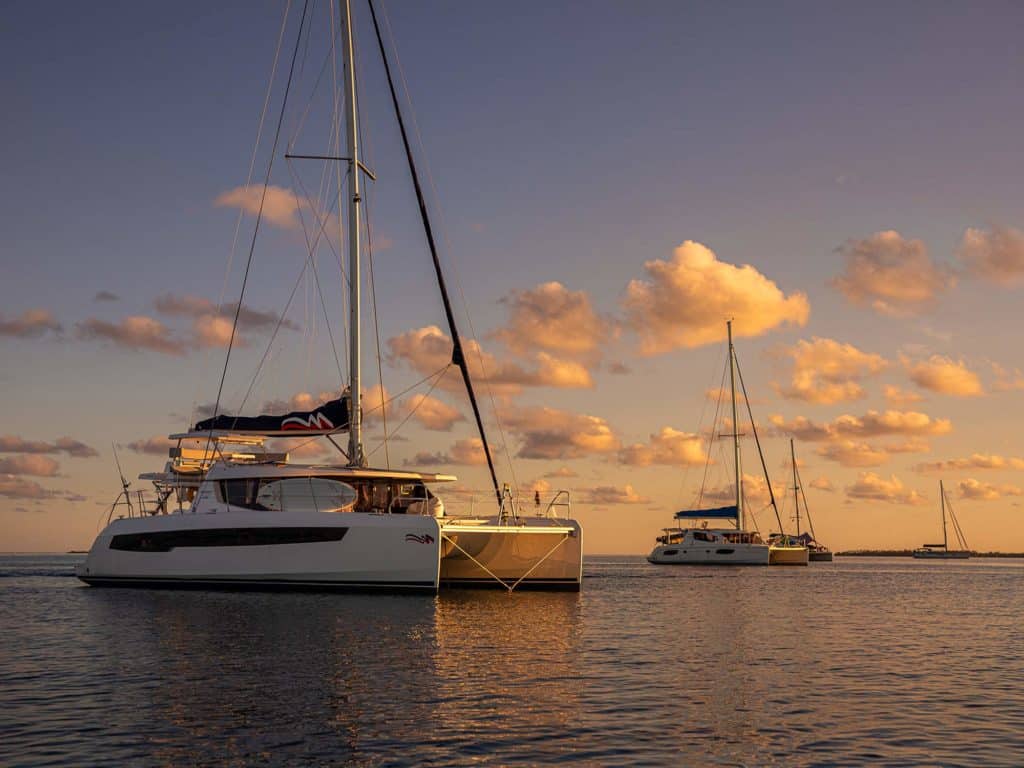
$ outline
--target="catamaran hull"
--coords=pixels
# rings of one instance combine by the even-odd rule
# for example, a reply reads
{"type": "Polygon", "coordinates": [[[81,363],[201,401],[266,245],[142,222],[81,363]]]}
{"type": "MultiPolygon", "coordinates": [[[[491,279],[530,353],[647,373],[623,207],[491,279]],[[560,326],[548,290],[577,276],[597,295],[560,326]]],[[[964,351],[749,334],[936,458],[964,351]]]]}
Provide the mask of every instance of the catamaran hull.
{"type": "Polygon", "coordinates": [[[454,520],[442,522],[442,557],[440,569],[440,584],[445,587],[506,588],[541,590],[580,591],[582,576],[582,529],[575,520],[555,520],[547,518],[522,518],[519,524],[498,525],[496,520],[470,522],[454,520]]]}
{"type": "Polygon", "coordinates": [[[707,547],[706,546],[688,547],[673,545],[661,545],[656,547],[647,558],[649,563],[661,565],[688,565],[767,566],[769,562],[769,546],[762,544],[745,544],[741,543],[707,547]]]}
{"type": "Polygon", "coordinates": [[[833,562],[833,553],[830,551],[815,551],[811,550],[809,554],[809,561],[814,562],[833,562]]]}
{"type": "Polygon", "coordinates": [[[804,566],[808,565],[809,559],[809,550],[805,547],[769,547],[770,557],[769,564],[775,566],[804,566]]]}
{"type": "Polygon", "coordinates": [[[234,511],[207,515],[169,515],[115,520],[98,536],[84,563],[75,572],[82,581],[95,586],[249,589],[436,591],[439,583],[440,529],[436,519],[422,516],[323,513],[289,514],[286,520],[278,512],[234,511]]]}

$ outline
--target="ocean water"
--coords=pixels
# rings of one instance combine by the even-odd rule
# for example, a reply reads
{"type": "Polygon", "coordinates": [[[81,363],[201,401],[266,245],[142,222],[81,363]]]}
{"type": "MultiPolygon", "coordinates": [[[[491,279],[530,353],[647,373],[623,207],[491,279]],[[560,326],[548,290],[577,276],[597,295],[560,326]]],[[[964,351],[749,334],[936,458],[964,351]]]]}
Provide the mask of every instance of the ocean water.
{"type": "Polygon", "coordinates": [[[1024,561],[999,560],[933,563],[899,559],[844,559],[799,569],[715,569],[649,566],[639,557],[588,557],[582,594],[449,591],[435,597],[102,589],[83,586],[71,575],[78,556],[1,556],[0,561],[0,765],[552,765],[1024,765],[1024,561]]]}

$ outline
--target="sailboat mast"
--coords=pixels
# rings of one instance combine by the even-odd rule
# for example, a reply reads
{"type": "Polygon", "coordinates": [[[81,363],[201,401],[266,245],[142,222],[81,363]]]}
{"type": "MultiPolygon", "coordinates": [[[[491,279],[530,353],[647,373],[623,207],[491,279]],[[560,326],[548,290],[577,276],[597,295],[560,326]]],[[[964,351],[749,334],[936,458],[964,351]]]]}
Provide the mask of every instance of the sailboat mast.
{"type": "Polygon", "coordinates": [[[349,451],[349,465],[359,467],[365,464],[362,441],[361,377],[360,268],[360,175],[354,51],[350,0],[339,0],[344,32],[344,77],[347,138],[349,198],[348,212],[349,216],[349,287],[350,293],[349,342],[350,398],[349,451]]]}
{"type": "Polygon", "coordinates": [[[940,479],[940,503],[942,515],[943,533],[943,545],[944,549],[948,549],[946,520],[945,509],[945,498],[943,482],[940,479]]]}
{"type": "Polygon", "coordinates": [[[741,484],[741,457],[735,382],[735,354],[732,337],[732,321],[728,320],[727,325],[729,361],[732,417],[733,427],[735,484],[737,515],[737,526],[739,530],[744,530],[743,517],[743,504],[741,484]]]}
{"type": "Polygon", "coordinates": [[[796,514],[796,535],[800,536],[801,532],[800,519],[800,514],[799,495],[800,487],[798,481],[797,468],[795,456],[794,440],[791,438],[790,442],[791,450],[791,459],[793,471],[794,493],[794,498],[796,514]]]}

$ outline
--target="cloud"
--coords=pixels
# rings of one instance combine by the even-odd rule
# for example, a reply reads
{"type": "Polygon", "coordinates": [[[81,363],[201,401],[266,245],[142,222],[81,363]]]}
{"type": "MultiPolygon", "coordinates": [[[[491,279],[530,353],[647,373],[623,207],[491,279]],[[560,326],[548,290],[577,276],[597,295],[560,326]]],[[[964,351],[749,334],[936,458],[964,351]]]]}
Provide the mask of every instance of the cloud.
{"type": "Polygon", "coordinates": [[[0,497],[16,499],[45,499],[54,497],[58,493],[44,488],[35,481],[26,480],[10,475],[0,475],[0,497]]]}
{"type": "Polygon", "coordinates": [[[255,184],[235,187],[222,193],[214,200],[214,206],[238,209],[254,216],[259,214],[262,200],[262,219],[268,223],[286,229],[295,229],[299,227],[300,221],[297,215],[300,209],[307,206],[292,190],[274,185],[267,185],[265,198],[263,194],[264,186],[255,184]]]}
{"type": "Polygon", "coordinates": [[[431,453],[427,452],[418,452],[413,458],[405,460],[404,465],[409,466],[429,467],[454,464],[477,466],[486,465],[486,455],[484,451],[482,441],[478,438],[459,439],[452,445],[448,452],[431,453]]]}
{"type": "Polygon", "coordinates": [[[792,347],[783,349],[781,355],[792,359],[791,381],[788,387],[780,388],[780,394],[785,398],[820,404],[830,404],[864,398],[864,391],[859,382],[866,377],[880,373],[888,366],[888,362],[880,355],[864,352],[853,345],[826,338],[812,337],[811,341],[800,340],[792,347]]]}
{"type": "Polygon", "coordinates": [[[847,467],[879,466],[887,462],[890,457],[889,453],[882,448],[874,447],[866,443],[847,440],[841,440],[817,448],[818,455],[847,467]]]}
{"type": "Polygon", "coordinates": [[[651,502],[650,497],[644,496],[636,492],[632,485],[628,484],[622,487],[616,486],[599,486],[591,488],[579,489],[582,503],[594,505],[620,505],[647,504],[651,502]]]}
{"type": "Polygon", "coordinates": [[[578,477],[578,473],[564,466],[555,470],[545,473],[543,477],[551,479],[573,478],[578,477]]]}
{"type": "MultiPolygon", "coordinates": [[[[524,387],[591,388],[594,382],[585,366],[574,361],[560,359],[541,351],[536,356],[537,367],[530,371],[518,363],[509,361],[500,362],[491,354],[483,351],[473,339],[464,342],[464,352],[471,375],[477,383],[486,381],[496,395],[517,395],[524,387]]],[[[448,366],[452,355],[452,341],[438,326],[425,326],[388,339],[389,361],[393,363],[404,363],[422,376],[427,377],[448,366]]],[[[452,366],[437,385],[445,391],[463,393],[464,386],[457,368],[452,366]]]]}
{"type": "Polygon", "coordinates": [[[1024,458],[975,453],[968,457],[919,464],[914,467],[914,471],[925,472],[959,471],[964,470],[1024,470],[1024,458]]]}
{"type": "Polygon", "coordinates": [[[8,319],[0,312],[0,336],[9,336],[19,338],[37,338],[49,333],[56,335],[61,334],[63,330],[62,325],[57,321],[49,310],[38,308],[24,311],[21,315],[8,319]]]}
{"type": "Polygon", "coordinates": [[[608,369],[609,373],[613,375],[627,375],[632,373],[632,369],[621,361],[614,361],[609,364],[608,369]]]}
{"type": "Polygon", "coordinates": [[[888,404],[896,408],[905,407],[921,401],[924,399],[921,395],[913,391],[904,389],[894,385],[886,385],[884,388],[884,395],[888,404]]]}
{"type": "MultiPolygon", "coordinates": [[[[762,509],[770,503],[771,498],[767,484],[763,477],[743,473],[742,482],[744,503],[750,507],[762,509]]],[[[708,489],[703,492],[700,503],[704,504],[709,502],[727,504],[734,504],[736,498],[735,485],[731,483],[725,486],[708,489]]],[[[774,485],[772,489],[775,493],[777,499],[781,497],[781,493],[784,489],[774,485]]]]}
{"type": "Polygon", "coordinates": [[[17,455],[6,458],[0,458],[0,475],[29,475],[41,477],[56,477],[59,472],[59,463],[53,459],[39,454],[30,454],[26,455],[17,455]]]}
{"type": "Polygon", "coordinates": [[[984,483],[972,478],[958,482],[959,497],[963,499],[982,501],[992,501],[1008,496],[1024,496],[1024,490],[1016,486],[1007,484],[997,486],[992,484],[984,483]]]}
{"type": "Polygon", "coordinates": [[[120,300],[120,297],[116,294],[107,290],[100,290],[94,295],[93,302],[115,302],[120,300]]]}
{"type": "Polygon", "coordinates": [[[554,281],[541,284],[528,291],[513,291],[500,300],[509,307],[509,318],[507,326],[491,334],[519,354],[531,353],[538,348],[573,356],[584,355],[598,351],[613,331],[612,323],[595,312],[586,291],[571,291],[560,283],[554,281]]]}
{"type": "Polygon", "coordinates": [[[640,353],[647,356],[659,354],[680,348],[692,348],[723,340],[726,334],[725,320],[732,317],[734,334],[740,337],[755,337],[783,324],[802,326],[806,324],[810,309],[806,295],[798,291],[786,296],[775,284],[750,265],[737,266],[719,261],[713,251],[701,243],[688,240],[675,249],[671,261],[651,260],[643,264],[649,279],[630,281],[622,302],[628,324],[640,337],[640,353]]]}
{"type": "Polygon", "coordinates": [[[819,490],[826,492],[835,492],[835,487],[831,481],[825,477],[817,477],[809,483],[810,487],[819,490]]]}
{"type": "Polygon", "coordinates": [[[919,240],[908,240],[895,231],[887,229],[863,239],[849,241],[837,250],[846,259],[845,273],[832,280],[832,285],[854,304],[869,305],[879,313],[894,316],[914,314],[928,308],[937,296],[955,284],[955,277],[950,269],[933,264],[923,242],[919,240]]]}
{"type": "Polygon", "coordinates": [[[962,359],[957,361],[941,355],[933,355],[926,360],[912,361],[901,354],[901,361],[913,382],[922,388],[936,393],[960,397],[970,397],[984,395],[984,390],[977,374],[970,370],[962,359]]]}
{"type": "Polygon", "coordinates": [[[169,439],[165,436],[159,435],[143,439],[136,440],[129,443],[124,446],[130,450],[137,453],[167,457],[169,449],[178,443],[169,439]]]}
{"type": "Polygon", "coordinates": [[[238,322],[234,342],[237,346],[247,346],[250,341],[241,334],[248,332],[269,332],[279,326],[291,330],[298,330],[299,326],[271,311],[257,310],[243,304],[239,310],[238,302],[224,304],[219,309],[211,300],[192,295],[177,295],[169,293],[160,296],[153,302],[157,312],[164,315],[189,317],[192,321],[191,345],[200,348],[224,348],[230,342],[236,311],[238,312],[238,322]]]}
{"type": "Polygon", "coordinates": [[[403,402],[403,410],[426,429],[438,431],[450,431],[454,424],[465,420],[464,415],[457,409],[432,396],[421,394],[415,394],[403,402]]]}
{"type": "Polygon", "coordinates": [[[926,498],[917,491],[906,488],[898,478],[893,474],[888,481],[872,472],[859,472],[857,481],[845,489],[847,497],[851,499],[874,501],[897,504],[912,505],[920,505],[926,503],[926,498]]]}
{"type": "Polygon", "coordinates": [[[311,440],[309,436],[302,438],[278,438],[267,443],[267,450],[273,452],[288,453],[291,458],[309,458],[320,457],[326,454],[337,454],[336,449],[328,444],[317,439],[311,440]]]}
{"type": "Polygon", "coordinates": [[[1012,372],[996,363],[990,363],[993,373],[996,377],[995,381],[992,385],[992,389],[999,392],[1024,390],[1024,373],[1018,368],[1014,368],[1012,372]]]}
{"type": "Polygon", "coordinates": [[[769,419],[776,434],[790,435],[798,439],[812,442],[856,438],[866,438],[897,435],[922,437],[946,434],[952,431],[952,423],[946,419],[934,419],[923,413],[911,411],[888,410],[881,412],[870,410],[864,416],[841,415],[831,422],[817,423],[801,416],[787,422],[780,415],[773,415],[769,419]]]}
{"type": "Polygon", "coordinates": [[[76,334],[79,339],[108,341],[119,347],[134,351],[146,349],[174,356],[183,356],[186,351],[186,344],[160,321],[147,316],[128,316],[116,324],[91,318],[76,324],[76,334]]]}
{"type": "Polygon", "coordinates": [[[510,406],[501,411],[501,420],[505,429],[521,440],[522,444],[517,454],[519,458],[572,459],[592,455],[605,454],[619,450],[620,441],[606,421],[600,417],[543,407],[522,407],[510,406]]]}
{"type": "Polygon", "coordinates": [[[84,443],[67,436],[59,438],[52,443],[40,441],[30,441],[15,435],[0,436],[0,453],[19,453],[42,454],[64,453],[75,458],[91,458],[100,455],[97,451],[84,443]]]}
{"type": "Polygon", "coordinates": [[[701,435],[678,431],[670,427],[663,427],[659,432],[651,434],[648,443],[635,443],[620,450],[618,456],[619,462],[626,465],[645,467],[653,465],[682,466],[704,465],[708,458],[704,448],[704,441],[701,435]]]}
{"type": "Polygon", "coordinates": [[[957,253],[958,257],[970,274],[1001,285],[1007,286],[1019,283],[1024,275],[1024,232],[1010,227],[993,225],[988,231],[971,227],[965,231],[957,253]]]}

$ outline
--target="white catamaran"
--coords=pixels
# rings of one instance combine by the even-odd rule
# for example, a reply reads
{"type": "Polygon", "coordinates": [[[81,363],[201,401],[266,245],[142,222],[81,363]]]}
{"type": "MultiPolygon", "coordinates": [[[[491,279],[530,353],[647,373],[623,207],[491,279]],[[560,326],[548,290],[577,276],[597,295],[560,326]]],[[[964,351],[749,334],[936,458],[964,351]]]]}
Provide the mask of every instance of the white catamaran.
{"type": "MultiPolygon", "coordinates": [[[[214,414],[187,432],[170,436],[176,442],[164,471],[139,476],[155,485],[156,500],[133,499],[123,478],[123,493],[76,575],[95,586],[400,590],[435,592],[443,585],[579,590],[582,576],[582,531],[572,514],[567,492],[560,492],[542,514],[521,515],[507,486],[499,486],[440,266],[433,235],[372,1],[370,11],[453,342],[452,361],[462,372],[494,484],[496,504],[492,513],[463,517],[450,516],[432,488],[455,479],[452,475],[368,468],[363,447],[360,274],[361,174],[369,174],[360,160],[350,0],[341,0],[340,45],[344,62],[344,101],[348,156],[315,158],[348,163],[349,381],[344,396],[308,411],[245,418],[214,414]],[[348,447],[345,465],[302,465],[289,462],[287,454],[268,451],[268,437],[331,437],[348,430],[348,447]],[[113,520],[117,509],[128,512],[113,520]]],[[[304,25],[299,23],[298,51],[304,25]]]]}
{"type": "Polygon", "coordinates": [[[965,537],[960,527],[952,507],[948,500],[942,481],[940,481],[940,500],[942,521],[943,539],[942,544],[925,544],[911,553],[913,557],[919,559],[969,559],[971,554],[965,537]],[[950,549],[948,545],[947,522],[947,508],[958,545],[959,549],[950,549]]]}
{"type": "Polygon", "coordinates": [[[730,320],[727,324],[733,436],[735,504],[729,506],[679,511],[674,516],[676,520],[704,520],[703,526],[695,527],[683,527],[665,528],[647,559],[651,564],[666,565],[768,565],[770,560],[769,545],[763,541],[758,533],[744,530],[744,504],[735,379],[737,367],[732,338],[732,325],[730,320]],[[733,527],[708,527],[709,521],[732,520],[733,527]]]}

